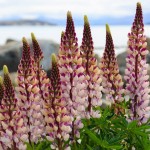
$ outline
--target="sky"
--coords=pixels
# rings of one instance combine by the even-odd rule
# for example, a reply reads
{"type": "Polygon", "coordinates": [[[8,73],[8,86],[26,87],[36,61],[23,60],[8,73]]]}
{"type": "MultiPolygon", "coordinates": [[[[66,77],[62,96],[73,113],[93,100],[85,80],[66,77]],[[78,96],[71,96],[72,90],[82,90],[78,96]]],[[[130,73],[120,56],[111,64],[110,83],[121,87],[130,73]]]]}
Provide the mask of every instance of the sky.
{"type": "MultiPolygon", "coordinates": [[[[41,20],[42,19],[48,19],[55,22],[55,20],[62,20],[66,19],[66,14],[68,10],[70,10],[75,19],[76,18],[81,19],[85,14],[88,15],[89,19],[93,20],[97,20],[100,19],[105,21],[116,18],[117,19],[126,18],[122,20],[124,20],[135,15],[135,11],[137,0],[0,0],[0,20],[24,19],[37,19],[41,20]]],[[[149,6],[150,0],[142,0],[140,1],[141,3],[143,8],[143,12],[146,17],[146,21],[149,22],[147,15],[149,15],[150,17],[150,8],[149,6]]]]}

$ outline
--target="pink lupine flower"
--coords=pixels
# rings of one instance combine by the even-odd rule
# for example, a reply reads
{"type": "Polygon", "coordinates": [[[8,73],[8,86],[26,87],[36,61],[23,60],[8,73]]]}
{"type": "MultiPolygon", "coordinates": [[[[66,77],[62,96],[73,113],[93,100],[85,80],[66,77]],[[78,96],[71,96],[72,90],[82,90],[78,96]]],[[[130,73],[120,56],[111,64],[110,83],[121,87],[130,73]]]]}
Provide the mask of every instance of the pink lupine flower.
{"type": "Polygon", "coordinates": [[[78,48],[78,44],[77,42],[78,40],[76,36],[73,19],[72,18],[71,12],[67,12],[67,21],[66,30],[62,35],[61,39],[61,43],[59,53],[59,67],[61,80],[62,96],[67,102],[67,108],[70,112],[70,115],[72,119],[72,133],[71,138],[79,137],[80,136],[79,131],[79,129],[83,127],[83,124],[81,123],[81,119],[85,114],[85,110],[88,104],[87,101],[87,82],[84,73],[84,69],[82,65],[82,59],[80,55],[80,51],[78,48]]]}
{"type": "Polygon", "coordinates": [[[38,43],[38,42],[35,37],[33,33],[31,33],[33,48],[34,66],[34,70],[37,77],[37,83],[39,88],[39,92],[38,96],[40,96],[40,107],[42,106],[43,108],[44,102],[47,100],[45,99],[49,99],[49,85],[50,87],[49,78],[48,79],[47,74],[43,69],[41,65],[41,62],[43,58],[43,53],[38,43]]]}
{"type": "Polygon", "coordinates": [[[57,60],[55,54],[52,54],[52,67],[50,75],[50,79],[51,85],[49,90],[50,94],[50,99],[48,99],[46,100],[44,109],[45,115],[46,129],[46,133],[47,139],[53,143],[51,147],[52,149],[56,149],[61,150],[65,148],[64,145],[64,141],[67,141],[69,138],[69,134],[71,131],[71,118],[69,114],[69,112],[66,107],[67,103],[63,97],[62,96],[61,84],[60,79],[59,68],[58,70],[57,60]]]}
{"type": "Polygon", "coordinates": [[[84,69],[85,67],[85,72],[88,83],[87,89],[88,91],[88,104],[86,117],[90,118],[90,116],[95,117],[100,117],[100,113],[98,111],[94,111],[93,108],[102,104],[102,100],[101,99],[102,95],[101,92],[102,88],[100,85],[101,81],[102,81],[100,77],[100,70],[97,65],[97,61],[95,57],[93,56],[95,55],[94,52],[93,42],[91,32],[90,25],[87,16],[85,16],[84,19],[84,28],[82,42],[81,47],[80,47],[83,64],[84,69]]]}
{"type": "Polygon", "coordinates": [[[43,53],[36,38],[34,34],[35,33],[31,33],[33,47],[33,51],[34,55],[33,53],[34,61],[34,62],[38,64],[38,67],[40,67],[41,60],[44,58],[43,55],[43,53]]]}
{"type": "Polygon", "coordinates": [[[122,95],[124,91],[123,88],[123,84],[121,75],[119,73],[119,68],[117,62],[117,60],[115,54],[114,46],[113,41],[110,30],[108,25],[106,25],[106,41],[105,50],[101,59],[100,66],[102,77],[102,81],[103,91],[106,95],[106,100],[108,100],[113,103],[114,107],[114,108],[116,111],[116,113],[120,113],[118,112],[121,111],[119,107],[116,106],[116,104],[120,103],[123,99],[122,95]]]}
{"type": "Polygon", "coordinates": [[[42,107],[40,102],[39,89],[37,78],[34,68],[33,64],[34,64],[33,58],[31,56],[30,52],[30,48],[25,38],[23,38],[23,48],[22,57],[20,63],[18,67],[18,78],[17,76],[18,81],[18,85],[16,88],[18,99],[18,104],[23,114],[24,132],[25,135],[22,140],[25,142],[29,142],[31,145],[31,142],[37,142],[40,138],[43,133],[44,122],[43,121],[43,116],[41,110],[42,107]]]}
{"type": "Polygon", "coordinates": [[[128,39],[129,37],[128,44],[128,52],[126,60],[127,65],[126,66],[125,75],[125,79],[127,83],[126,85],[126,89],[127,93],[130,97],[131,101],[130,109],[129,120],[138,120],[140,124],[141,123],[145,123],[150,116],[150,107],[148,107],[149,101],[149,77],[147,74],[147,70],[148,66],[146,63],[146,56],[148,53],[148,51],[146,47],[147,45],[146,40],[146,36],[142,33],[144,33],[144,28],[142,12],[141,4],[137,3],[135,18],[131,29],[131,33],[128,34],[128,39]]]}
{"type": "Polygon", "coordinates": [[[41,105],[42,103],[42,101],[46,99],[45,98],[44,95],[48,94],[49,81],[49,77],[48,79],[46,72],[42,69],[41,62],[43,58],[43,53],[38,43],[38,42],[35,37],[33,33],[31,33],[32,38],[33,48],[34,56],[33,54],[34,60],[34,69],[37,76],[37,80],[40,91],[39,91],[41,98],[40,97],[41,101],[41,105]]]}
{"type": "Polygon", "coordinates": [[[26,148],[26,147],[22,142],[22,138],[19,133],[19,129],[20,131],[22,128],[22,121],[23,121],[21,113],[19,109],[18,109],[16,96],[15,95],[14,87],[12,85],[9,75],[8,68],[4,65],[3,69],[4,73],[4,93],[3,97],[1,101],[0,108],[0,120],[1,124],[0,129],[0,139],[1,145],[3,149],[4,150],[10,149],[14,150],[18,150],[20,149],[25,150],[26,148]]]}

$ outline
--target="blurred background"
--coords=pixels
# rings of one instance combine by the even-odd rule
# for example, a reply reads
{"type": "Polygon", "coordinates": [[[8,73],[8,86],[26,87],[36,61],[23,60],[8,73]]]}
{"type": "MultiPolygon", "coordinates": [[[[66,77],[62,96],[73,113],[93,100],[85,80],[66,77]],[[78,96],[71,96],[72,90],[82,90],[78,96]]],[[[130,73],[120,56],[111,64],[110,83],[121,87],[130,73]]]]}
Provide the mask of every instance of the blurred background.
{"type": "MultiPolygon", "coordinates": [[[[43,62],[44,69],[48,70],[50,65],[50,61],[49,57],[51,52],[58,52],[59,45],[61,32],[65,30],[66,18],[66,14],[68,10],[72,12],[73,17],[75,24],[75,28],[80,46],[83,32],[83,19],[84,15],[88,16],[91,27],[92,34],[95,48],[95,52],[97,55],[97,57],[101,57],[105,46],[105,25],[107,22],[110,26],[115,45],[116,53],[118,56],[118,61],[120,64],[120,71],[123,64],[125,67],[125,53],[122,53],[126,50],[127,44],[127,35],[130,31],[133,20],[135,15],[136,7],[137,0],[0,0],[0,71],[4,64],[8,65],[10,71],[15,72],[21,56],[22,43],[21,42],[22,37],[26,37],[31,45],[30,37],[30,33],[33,32],[39,41],[41,47],[44,52],[45,58],[43,62]]],[[[143,11],[144,20],[145,26],[145,34],[150,38],[150,13],[149,0],[141,0],[143,11]]],[[[123,73],[124,68],[122,68],[123,73]]]]}

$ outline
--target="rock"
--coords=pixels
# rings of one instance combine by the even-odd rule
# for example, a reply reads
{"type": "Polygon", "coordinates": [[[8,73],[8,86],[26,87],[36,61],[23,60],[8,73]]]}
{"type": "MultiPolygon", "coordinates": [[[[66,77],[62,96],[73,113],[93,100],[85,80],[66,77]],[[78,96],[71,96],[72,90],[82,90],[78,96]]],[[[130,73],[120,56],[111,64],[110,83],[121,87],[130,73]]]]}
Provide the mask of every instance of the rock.
{"type": "Polygon", "coordinates": [[[7,39],[5,43],[8,44],[6,43],[14,42],[18,42],[16,40],[12,39],[7,39]]]}
{"type": "Polygon", "coordinates": [[[95,57],[97,60],[98,65],[100,62],[100,56],[97,54],[95,54],[95,57]]]}
{"type": "MultiPolygon", "coordinates": [[[[7,40],[6,44],[2,46],[0,46],[0,69],[1,71],[4,64],[8,66],[10,72],[16,72],[18,67],[18,65],[20,61],[22,53],[22,43],[21,41],[7,40]]],[[[42,62],[43,67],[46,71],[47,70],[50,68],[50,55],[53,53],[58,53],[59,45],[52,41],[46,40],[38,40],[40,46],[44,54],[44,58],[42,62]]],[[[28,40],[29,44],[30,44],[31,50],[32,52],[32,44],[31,40],[28,40]]]]}
{"type": "Polygon", "coordinates": [[[21,42],[17,42],[13,41],[15,42],[11,42],[4,45],[0,47],[0,70],[2,70],[3,66],[3,65],[7,65],[9,69],[10,72],[14,72],[17,71],[17,67],[19,63],[21,56],[21,42]]]}
{"type": "Polygon", "coordinates": [[[117,56],[117,61],[119,66],[119,70],[121,75],[124,75],[126,64],[126,59],[127,53],[125,52],[122,53],[117,56]]]}
{"type": "Polygon", "coordinates": [[[148,37],[146,41],[147,41],[147,48],[150,52],[150,38],[148,37]]]}

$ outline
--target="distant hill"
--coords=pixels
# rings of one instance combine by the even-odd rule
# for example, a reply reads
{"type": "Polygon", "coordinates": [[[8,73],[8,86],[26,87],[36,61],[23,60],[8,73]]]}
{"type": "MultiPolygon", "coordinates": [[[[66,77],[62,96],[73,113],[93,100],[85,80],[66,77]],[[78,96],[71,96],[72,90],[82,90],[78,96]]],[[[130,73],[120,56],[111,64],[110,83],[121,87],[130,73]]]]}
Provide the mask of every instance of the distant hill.
{"type": "Polygon", "coordinates": [[[9,25],[7,26],[12,25],[43,25],[41,26],[45,25],[48,25],[53,26],[51,25],[56,25],[56,24],[43,21],[33,20],[16,20],[18,21],[15,20],[13,21],[0,21],[0,26],[5,26],[9,25]]]}
{"type": "MultiPolygon", "coordinates": [[[[5,20],[0,20],[0,25],[51,25],[58,25],[65,26],[66,24],[66,16],[63,17],[65,18],[56,18],[48,16],[40,15],[33,20],[25,19],[20,18],[22,17],[16,16],[12,16],[8,18],[5,18],[5,20]]],[[[100,16],[98,17],[88,16],[89,20],[91,25],[105,25],[107,23],[111,25],[131,25],[134,19],[135,15],[136,14],[131,14],[133,15],[120,17],[108,16],[100,16]]],[[[73,19],[75,23],[75,25],[79,25],[79,26],[84,24],[84,21],[83,16],[74,16],[73,14],[73,19]]],[[[150,13],[147,13],[143,15],[144,24],[150,24],[150,13]]]]}

